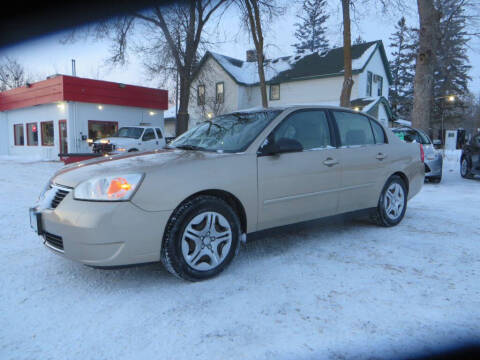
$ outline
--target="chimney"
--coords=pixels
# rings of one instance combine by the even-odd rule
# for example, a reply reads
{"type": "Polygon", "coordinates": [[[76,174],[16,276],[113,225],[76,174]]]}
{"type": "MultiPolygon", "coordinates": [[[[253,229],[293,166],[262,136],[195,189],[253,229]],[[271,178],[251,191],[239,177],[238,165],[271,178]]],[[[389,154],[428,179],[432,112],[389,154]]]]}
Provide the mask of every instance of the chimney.
{"type": "Polygon", "coordinates": [[[246,61],[249,62],[256,62],[257,60],[257,55],[256,50],[252,49],[246,51],[246,61]]]}

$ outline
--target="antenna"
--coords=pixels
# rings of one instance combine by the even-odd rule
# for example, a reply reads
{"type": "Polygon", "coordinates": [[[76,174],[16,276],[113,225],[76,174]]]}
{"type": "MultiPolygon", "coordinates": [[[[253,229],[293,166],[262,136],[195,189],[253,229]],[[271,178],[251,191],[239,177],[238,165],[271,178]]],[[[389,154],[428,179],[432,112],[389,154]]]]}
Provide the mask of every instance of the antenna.
{"type": "Polygon", "coordinates": [[[72,64],[72,76],[76,76],[76,63],[75,59],[73,59],[71,60],[72,64]]]}

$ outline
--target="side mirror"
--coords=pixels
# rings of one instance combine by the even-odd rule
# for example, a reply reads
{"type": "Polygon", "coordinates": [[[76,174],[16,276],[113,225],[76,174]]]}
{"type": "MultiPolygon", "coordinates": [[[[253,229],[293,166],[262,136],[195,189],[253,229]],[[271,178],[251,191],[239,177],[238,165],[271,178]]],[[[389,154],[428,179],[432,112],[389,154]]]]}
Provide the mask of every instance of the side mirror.
{"type": "Polygon", "coordinates": [[[282,138],[275,142],[269,137],[266,142],[261,149],[261,154],[265,156],[266,155],[272,155],[284,153],[299,152],[303,151],[303,146],[297,140],[288,138],[282,138]]]}

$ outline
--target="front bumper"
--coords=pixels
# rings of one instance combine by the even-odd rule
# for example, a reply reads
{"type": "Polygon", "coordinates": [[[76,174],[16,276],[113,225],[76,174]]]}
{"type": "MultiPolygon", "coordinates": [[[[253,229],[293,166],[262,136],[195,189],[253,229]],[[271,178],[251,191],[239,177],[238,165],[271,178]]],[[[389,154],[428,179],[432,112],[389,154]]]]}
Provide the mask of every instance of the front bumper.
{"type": "Polygon", "coordinates": [[[104,267],[117,266],[159,261],[162,241],[165,227],[172,211],[164,211],[152,212],[143,210],[130,202],[107,202],[74,200],[70,192],[56,208],[41,210],[38,215],[31,216],[31,222],[38,218],[39,235],[43,237],[45,245],[56,253],[68,258],[88,265],[104,267]]]}
{"type": "Polygon", "coordinates": [[[433,177],[438,177],[442,175],[443,159],[440,155],[433,160],[431,160],[425,159],[425,176],[426,178],[433,177]]]}

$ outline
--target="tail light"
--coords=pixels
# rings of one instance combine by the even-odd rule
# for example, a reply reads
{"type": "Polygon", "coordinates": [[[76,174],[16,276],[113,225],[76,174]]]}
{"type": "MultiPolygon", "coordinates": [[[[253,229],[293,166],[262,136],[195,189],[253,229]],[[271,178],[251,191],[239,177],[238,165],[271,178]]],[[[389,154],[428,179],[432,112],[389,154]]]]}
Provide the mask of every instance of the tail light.
{"type": "Polygon", "coordinates": [[[425,157],[424,148],[423,150],[423,146],[424,145],[420,144],[420,155],[422,163],[424,163],[425,157]]]}

